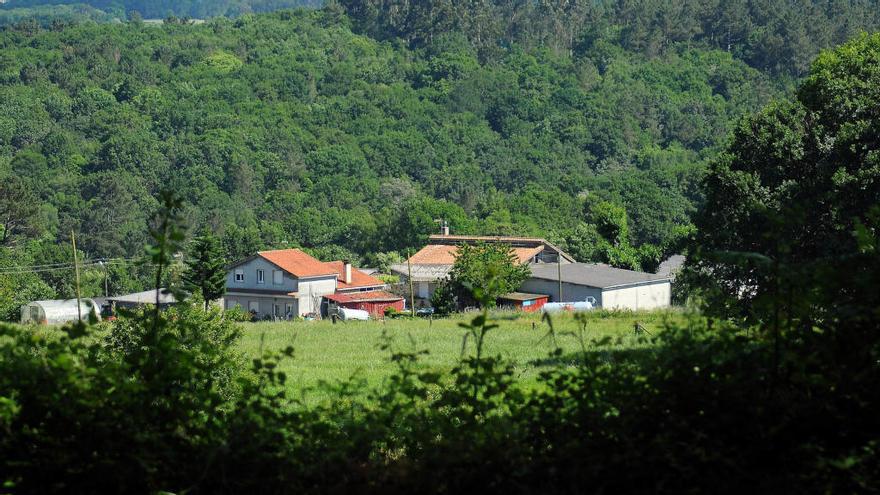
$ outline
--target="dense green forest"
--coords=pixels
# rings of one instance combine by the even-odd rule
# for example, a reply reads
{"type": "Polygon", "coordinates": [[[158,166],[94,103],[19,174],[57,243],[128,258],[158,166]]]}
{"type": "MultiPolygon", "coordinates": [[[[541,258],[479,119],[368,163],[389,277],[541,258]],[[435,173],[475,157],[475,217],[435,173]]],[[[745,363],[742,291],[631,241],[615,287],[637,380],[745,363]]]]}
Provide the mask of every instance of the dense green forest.
{"type": "Polygon", "coordinates": [[[432,44],[435,38],[449,31],[463,32],[483,57],[490,57],[512,45],[550,47],[554,52],[588,56],[598,42],[608,41],[645,56],[655,57],[682,44],[725,50],[753,67],[779,74],[802,75],[819,49],[844,42],[862,30],[873,31],[880,27],[880,9],[876,0],[598,0],[543,1],[515,0],[452,0],[425,2],[411,2],[407,0],[338,0],[347,8],[357,28],[379,39],[398,37],[418,46],[432,44]]]}
{"type": "Polygon", "coordinates": [[[0,10],[0,20],[3,20],[3,9],[34,9],[39,12],[48,7],[78,7],[89,6],[122,19],[129,17],[134,12],[145,18],[162,19],[170,16],[200,19],[218,16],[238,16],[243,14],[265,12],[294,7],[318,7],[323,5],[323,0],[8,0],[0,10]]]}
{"type": "MultiPolygon", "coordinates": [[[[702,198],[699,183],[739,117],[788,92],[800,66],[791,66],[790,48],[756,57],[748,44],[719,43],[717,33],[674,37],[653,22],[637,35],[633,16],[645,9],[580,5],[577,30],[568,11],[530,11],[544,5],[479,3],[454,9],[456,22],[441,16],[452,4],[436,2],[401,10],[394,3],[336,2],[321,10],[301,10],[213,19],[201,26],[173,22],[147,27],[136,18],[127,22],[43,26],[25,21],[0,30],[0,213],[4,214],[0,264],[13,274],[1,280],[10,311],[25,298],[72,296],[69,277],[17,272],[13,268],[70,261],[69,234],[75,231],[84,260],[132,260],[147,239],[146,223],[160,189],[171,188],[183,195],[193,233],[208,227],[221,236],[228,261],[267,247],[302,246],[322,257],[359,259],[366,264],[419,247],[441,217],[458,233],[539,235],[552,239],[583,260],[607,261],[620,266],[651,268],[664,255],[679,249],[702,198]],[[665,41],[654,49],[644,43],[659,36],[665,41]],[[525,32],[523,16],[535,20],[525,32]]],[[[803,54],[811,53],[862,26],[873,26],[875,14],[861,3],[841,3],[841,11],[866,14],[834,16],[818,2],[801,16],[799,5],[783,11],[780,3],[767,11],[825,34],[803,38],[803,54]]],[[[111,292],[144,288],[136,268],[110,264],[86,272],[86,292],[98,293],[107,268],[111,292]]],[[[737,35],[752,39],[765,31],[757,20],[737,35]]],[[[693,10],[693,23],[702,24],[712,7],[693,10]]],[[[749,4],[749,16],[757,16],[759,2],[749,4]]]]}
{"type": "Polygon", "coordinates": [[[60,27],[66,24],[91,21],[100,22],[112,22],[117,20],[112,14],[90,6],[81,4],[73,4],[69,5],[52,5],[16,8],[4,8],[0,5],[0,27],[20,24],[22,28],[28,23],[49,27],[50,26],[60,27]]]}

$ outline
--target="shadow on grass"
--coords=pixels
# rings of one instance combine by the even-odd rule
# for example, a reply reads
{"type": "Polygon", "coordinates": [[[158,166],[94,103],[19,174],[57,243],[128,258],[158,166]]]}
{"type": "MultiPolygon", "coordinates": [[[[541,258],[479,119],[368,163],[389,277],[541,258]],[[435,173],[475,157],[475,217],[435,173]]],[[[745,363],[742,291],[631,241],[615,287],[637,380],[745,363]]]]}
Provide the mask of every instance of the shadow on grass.
{"type": "Polygon", "coordinates": [[[626,364],[633,365],[644,364],[656,355],[657,349],[651,345],[644,345],[636,347],[615,348],[610,346],[595,347],[580,351],[552,353],[546,357],[532,360],[528,362],[529,365],[540,367],[567,366],[576,366],[602,364],[626,364]]]}

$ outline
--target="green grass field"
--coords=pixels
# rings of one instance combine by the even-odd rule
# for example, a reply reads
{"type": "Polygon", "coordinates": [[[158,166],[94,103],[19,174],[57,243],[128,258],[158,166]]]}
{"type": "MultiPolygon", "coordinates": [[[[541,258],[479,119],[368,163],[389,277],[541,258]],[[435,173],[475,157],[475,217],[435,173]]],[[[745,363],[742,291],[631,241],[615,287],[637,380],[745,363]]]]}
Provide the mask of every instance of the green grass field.
{"type": "MultiPolygon", "coordinates": [[[[371,386],[377,385],[396,369],[390,358],[391,351],[429,351],[420,361],[422,367],[448,371],[461,358],[464,330],[458,323],[468,321],[474,314],[428,321],[424,319],[359,322],[301,321],[277,323],[247,323],[244,327],[241,349],[248,358],[259,357],[262,351],[277,351],[291,345],[295,350],[294,358],[283,361],[280,367],[287,375],[289,391],[306,402],[316,402],[328,397],[329,392],[317,386],[322,383],[334,383],[352,378],[364,380],[371,386]],[[391,350],[382,350],[383,334],[391,341],[391,350]]],[[[499,313],[494,315],[501,326],[488,334],[484,352],[490,355],[500,354],[514,363],[519,377],[525,382],[534,378],[553,348],[552,342],[547,337],[548,327],[538,315],[499,313]]],[[[682,321],[682,314],[673,312],[590,314],[583,335],[586,342],[611,337],[607,348],[620,349],[644,345],[636,335],[634,327],[636,321],[653,334],[669,321],[682,321]]],[[[579,340],[565,333],[578,332],[579,325],[571,315],[559,315],[554,318],[558,346],[566,353],[577,352],[580,348],[579,340]]],[[[469,342],[468,352],[474,351],[469,342]]]]}

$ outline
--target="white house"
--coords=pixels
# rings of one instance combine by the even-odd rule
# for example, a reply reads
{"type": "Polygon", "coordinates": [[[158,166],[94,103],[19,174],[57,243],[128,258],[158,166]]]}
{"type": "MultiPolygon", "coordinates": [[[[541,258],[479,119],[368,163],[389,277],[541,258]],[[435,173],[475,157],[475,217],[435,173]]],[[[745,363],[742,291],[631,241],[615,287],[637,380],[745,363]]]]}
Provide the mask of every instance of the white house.
{"type": "Polygon", "coordinates": [[[229,267],[227,277],[227,292],[224,298],[224,308],[229,309],[239,306],[245,310],[255,312],[258,318],[296,316],[306,315],[312,313],[320,314],[323,297],[331,294],[361,291],[382,290],[385,286],[384,282],[353,268],[351,263],[344,261],[322,262],[298,249],[287,249],[260,252],[229,267]]]}

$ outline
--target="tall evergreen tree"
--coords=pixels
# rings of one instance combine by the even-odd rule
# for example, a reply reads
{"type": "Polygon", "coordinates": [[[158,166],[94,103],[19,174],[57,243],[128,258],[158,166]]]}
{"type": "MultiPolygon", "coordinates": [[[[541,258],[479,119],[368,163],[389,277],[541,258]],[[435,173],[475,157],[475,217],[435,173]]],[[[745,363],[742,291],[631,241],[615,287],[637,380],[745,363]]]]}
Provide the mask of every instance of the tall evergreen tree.
{"type": "Polygon", "coordinates": [[[203,234],[194,239],[186,264],[187,267],[183,275],[184,288],[191,293],[200,292],[204,300],[206,311],[210,302],[224,295],[226,290],[226,272],[222,249],[219,239],[208,232],[204,232],[203,234]]]}

